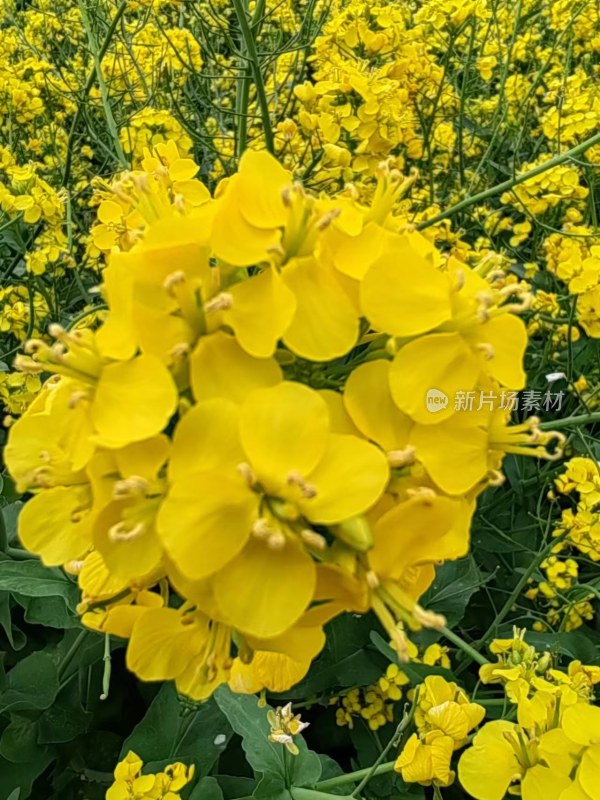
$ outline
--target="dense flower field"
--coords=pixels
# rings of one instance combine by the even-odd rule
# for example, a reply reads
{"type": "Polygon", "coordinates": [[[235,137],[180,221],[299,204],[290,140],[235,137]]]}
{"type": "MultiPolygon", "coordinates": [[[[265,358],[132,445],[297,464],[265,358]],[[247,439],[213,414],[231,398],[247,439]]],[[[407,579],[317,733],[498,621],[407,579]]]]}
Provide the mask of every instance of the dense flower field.
{"type": "Polygon", "coordinates": [[[1,0],[0,11],[0,385],[3,467],[0,485],[0,800],[320,800],[343,795],[358,799],[600,800],[600,8],[596,0],[402,0],[380,5],[354,0],[1,0]]]}

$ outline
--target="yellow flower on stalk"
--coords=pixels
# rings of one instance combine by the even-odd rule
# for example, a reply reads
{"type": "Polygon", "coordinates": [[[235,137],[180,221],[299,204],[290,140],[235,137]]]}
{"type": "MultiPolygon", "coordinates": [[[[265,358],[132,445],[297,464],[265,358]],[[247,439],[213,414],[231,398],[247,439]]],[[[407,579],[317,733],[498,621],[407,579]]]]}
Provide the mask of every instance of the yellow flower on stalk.
{"type": "Polygon", "coordinates": [[[415,723],[420,734],[426,735],[431,731],[440,731],[451,738],[453,743],[453,749],[458,749],[464,745],[471,730],[477,726],[483,719],[485,715],[485,707],[470,701],[466,692],[453,682],[449,682],[440,676],[431,675],[426,677],[418,690],[418,698],[415,710],[415,723]]]}
{"type": "Polygon", "coordinates": [[[411,498],[394,504],[387,495],[378,513],[372,513],[373,547],[360,558],[366,571],[365,578],[371,590],[371,606],[386,630],[401,660],[409,661],[408,646],[404,626],[414,629],[424,626],[438,628],[445,624],[444,617],[426,611],[418,604],[418,600],[431,583],[435,575],[434,565],[441,560],[458,558],[467,552],[469,539],[469,523],[473,509],[470,503],[438,495],[430,489],[415,490],[411,498]]]}
{"type": "Polygon", "coordinates": [[[301,186],[293,184],[288,172],[267,152],[249,150],[241,158],[238,172],[222,184],[216,195],[216,210],[211,236],[211,244],[214,254],[223,264],[246,268],[259,267],[259,272],[226,286],[232,302],[223,317],[247,352],[257,357],[267,357],[273,354],[277,341],[281,338],[292,351],[303,358],[320,361],[329,360],[347,354],[358,338],[359,314],[343,275],[318,251],[317,244],[321,231],[327,227],[338,212],[320,208],[314,199],[305,194],[301,186]]]}
{"type": "Polygon", "coordinates": [[[571,786],[569,774],[573,761],[567,757],[559,759],[551,755],[555,731],[551,731],[540,739],[530,736],[516,724],[503,720],[488,722],[476,735],[472,745],[462,755],[458,764],[458,777],[463,788],[477,800],[502,800],[515,782],[519,784],[522,800],[543,800],[560,797],[562,792],[571,786]],[[545,751],[546,742],[551,746],[546,756],[545,751]]]}
{"type": "Polygon", "coordinates": [[[175,411],[178,397],[176,388],[170,373],[154,355],[141,355],[115,361],[107,357],[95,334],[86,329],[68,332],[54,324],[50,331],[57,343],[51,347],[41,340],[30,340],[25,348],[30,357],[18,357],[17,368],[29,372],[54,372],[62,377],[53,388],[54,398],[49,410],[50,417],[62,418],[69,417],[69,426],[77,431],[73,438],[73,469],[83,468],[92,455],[96,447],[117,448],[151,437],[161,432],[175,411]]]}
{"type": "Polygon", "coordinates": [[[143,762],[133,751],[129,751],[123,760],[118,763],[114,771],[114,782],[106,792],[106,800],[180,800],[179,791],[185,787],[193,778],[195,770],[194,766],[187,767],[179,762],[167,766],[163,771],[156,773],[142,774],[143,762]]]}
{"type": "Polygon", "coordinates": [[[301,721],[300,715],[294,715],[292,711],[292,705],[290,701],[285,707],[278,707],[274,712],[272,709],[267,712],[267,717],[271,728],[271,732],[268,737],[270,742],[283,744],[287,751],[294,755],[299,755],[299,750],[293,737],[299,734],[310,725],[309,723],[301,721]]]}
{"type": "Polygon", "coordinates": [[[450,786],[454,782],[455,773],[450,767],[454,744],[453,739],[437,730],[433,730],[421,739],[416,733],[408,739],[394,765],[394,769],[401,774],[403,780],[408,783],[418,783],[425,786],[434,785],[442,787],[450,786]]]}
{"type": "MultiPolygon", "coordinates": [[[[525,379],[522,363],[527,340],[526,326],[515,314],[527,309],[529,294],[518,284],[499,289],[465,265],[451,260],[447,274],[440,273],[436,280],[446,282],[446,292],[439,321],[418,331],[396,333],[388,328],[380,328],[398,338],[397,349],[390,372],[390,388],[395,402],[402,411],[423,425],[437,425],[456,413],[456,392],[470,392],[481,382],[492,380],[514,391],[523,388],[525,379]],[[433,388],[444,393],[449,399],[447,406],[433,414],[428,410],[427,393],[433,388]],[[401,337],[427,334],[404,343],[401,337]],[[515,295],[518,302],[510,302],[515,295]]],[[[386,293],[383,284],[377,287],[382,298],[392,298],[393,283],[386,293]]],[[[396,289],[410,299],[412,292],[405,290],[403,281],[396,289]]],[[[421,304],[416,304],[411,313],[421,319],[421,304]]],[[[393,269],[386,279],[393,282],[393,269]]]]}
{"type": "Polygon", "coordinates": [[[211,577],[216,605],[233,626],[255,636],[277,636],[296,622],[311,601],[316,583],[316,569],[311,553],[324,553],[327,541],[312,526],[338,525],[363,513],[380,498],[388,479],[387,462],[378,449],[355,436],[332,433],[328,407],[319,394],[300,384],[284,381],[276,386],[252,391],[239,407],[230,401],[215,398],[198,403],[182,418],[174,433],[172,454],[168,474],[170,489],[158,515],[158,533],[170,558],[185,577],[193,581],[211,577]],[[215,538],[215,526],[221,533],[215,538]]]}

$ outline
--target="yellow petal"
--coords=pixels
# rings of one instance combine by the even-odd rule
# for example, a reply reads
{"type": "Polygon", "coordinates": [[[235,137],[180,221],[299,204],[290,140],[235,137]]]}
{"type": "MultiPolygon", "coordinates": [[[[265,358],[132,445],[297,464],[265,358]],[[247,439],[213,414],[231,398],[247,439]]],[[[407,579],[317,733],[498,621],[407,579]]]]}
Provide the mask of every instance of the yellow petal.
{"type": "Polygon", "coordinates": [[[217,571],[241,551],[250,535],[252,525],[258,517],[258,496],[251,491],[241,477],[237,479],[216,473],[195,472],[184,476],[174,484],[159,511],[157,522],[159,536],[170,557],[184,576],[193,579],[201,579],[217,571]]]}
{"type": "Polygon", "coordinates": [[[142,355],[130,361],[111,364],[103,369],[96,389],[91,411],[91,417],[97,432],[96,442],[108,447],[118,447],[156,435],[163,430],[177,407],[178,393],[170,373],[158,358],[148,355],[142,355]]]}
{"type": "Polygon", "coordinates": [[[283,269],[283,280],[296,297],[297,307],[291,323],[283,337],[285,344],[295,353],[303,358],[318,361],[326,361],[345,355],[356,343],[359,331],[358,318],[351,302],[331,268],[311,257],[294,259],[283,269]]]}
{"type": "Polygon", "coordinates": [[[236,466],[245,460],[238,433],[238,406],[230,400],[213,398],[199,403],[186,413],[176,427],[173,440],[173,451],[169,466],[169,478],[172,483],[195,472],[216,470],[233,475],[236,466]]]}
{"type": "Polygon", "coordinates": [[[600,736],[600,708],[582,703],[577,703],[576,705],[566,708],[562,719],[562,729],[572,742],[583,745],[589,745],[600,736]]]}
{"type": "Polygon", "coordinates": [[[110,312],[104,323],[98,330],[96,334],[96,342],[101,354],[108,358],[123,360],[133,357],[137,348],[137,335],[133,322],[133,275],[127,264],[120,256],[122,254],[115,254],[110,263],[104,270],[102,274],[103,284],[103,294],[110,308],[110,312]]]}
{"type": "Polygon", "coordinates": [[[240,437],[249,461],[259,480],[276,489],[285,484],[291,472],[299,473],[304,479],[315,467],[321,458],[325,449],[329,426],[329,416],[326,404],[315,391],[299,383],[283,382],[274,387],[256,390],[249,395],[241,407],[240,420],[240,437]]]}
{"type": "Polygon", "coordinates": [[[261,263],[269,259],[269,251],[281,242],[281,232],[276,224],[268,228],[255,227],[244,217],[238,196],[240,174],[231,177],[224,193],[215,203],[216,211],[212,227],[211,242],[214,253],[217,257],[232,265],[239,266],[248,266],[261,263]]]}
{"type": "Polygon", "coordinates": [[[405,448],[407,444],[409,432],[413,424],[410,418],[401,412],[392,398],[389,386],[390,362],[382,359],[361,364],[351,373],[344,388],[344,404],[355,424],[365,436],[378,444],[386,451],[405,448]]]}
{"type": "Polygon", "coordinates": [[[330,429],[332,433],[339,434],[343,434],[360,435],[360,432],[352,420],[344,405],[343,397],[339,392],[328,389],[317,390],[319,395],[325,402],[328,408],[330,419],[330,429]]]}
{"type": "Polygon", "coordinates": [[[97,213],[98,218],[101,223],[117,223],[121,222],[125,212],[122,206],[118,203],[112,200],[104,200],[99,205],[97,213]]]}
{"type": "Polygon", "coordinates": [[[273,359],[256,359],[243,350],[233,336],[220,331],[201,338],[193,352],[190,361],[190,380],[195,399],[199,402],[210,398],[221,397],[240,403],[254,390],[261,387],[272,386],[280,382],[282,377],[281,369],[273,359]]]}
{"type": "Polygon", "coordinates": [[[427,332],[448,320],[451,316],[450,285],[445,274],[433,267],[427,259],[410,246],[406,238],[401,244],[372,264],[362,281],[360,295],[363,312],[374,328],[395,336],[413,336],[427,332]]]}
{"type": "Polygon", "coordinates": [[[91,546],[91,528],[93,517],[89,512],[91,496],[88,486],[72,487],[59,486],[43,490],[25,503],[18,519],[18,531],[19,539],[27,550],[40,556],[46,566],[57,566],[72,560],[80,559],[91,546]]]}
{"type": "Polygon", "coordinates": [[[199,170],[199,166],[195,163],[193,159],[187,158],[178,158],[169,165],[169,176],[172,181],[186,181],[195,177],[199,170]]]}
{"type": "Polygon", "coordinates": [[[288,328],[296,310],[295,296],[285,284],[274,269],[267,269],[259,274],[246,279],[227,289],[233,298],[232,307],[223,314],[225,323],[230,325],[243,349],[251,355],[260,358],[267,358],[273,355],[277,342],[288,328]]]}
{"type": "MultiPolygon", "coordinates": [[[[582,757],[581,763],[577,775],[578,781],[586,793],[590,796],[591,800],[600,800],[600,784],[598,780],[600,773],[600,742],[598,736],[600,733],[600,728],[598,728],[594,744],[587,748],[582,757]]],[[[596,710],[599,710],[596,706],[596,710]]]]}
{"type": "Polygon", "coordinates": [[[427,562],[435,562],[449,558],[455,558],[457,551],[465,553],[468,546],[468,538],[465,542],[463,531],[454,527],[461,511],[460,502],[445,497],[435,496],[426,498],[416,497],[396,505],[379,519],[373,528],[374,548],[369,554],[369,561],[372,568],[378,575],[401,579],[404,573],[412,566],[427,562]]]}
{"type": "Polygon", "coordinates": [[[406,414],[416,421],[424,425],[436,425],[455,413],[454,404],[456,391],[472,391],[481,372],[479,361],[462,337],[457,333],[442,333],[425,336],[408,343],[397,353],[390,369],[390,388],[395,404],[406,414]],[[430,400],[432,389],[446,397],[445,404],[432,405],[430,400]]]}
{"type": "Polygon", "coordinates": [[[153,609],[139,618],[134,625],[127,650],[126,659],[127,667],[141,679],[150,681],[174,679],[185,670],[191,657],[200,652],[206,640],[206,634],[196,625],[182,624],[182,616],[177,610],[169,608],[153,609]]]}
{"type": "Polygon", "coordinates": [[[291,176],[272,155],[265,151],[247,150],[240,159],[239,170],[239,180],[235,188],[237,201],[244,217],[249,224],[257,228],[270,229],[277,228],[285,224],[288,214],[282,198],[282,190],[292,183],[291,176]]]}
{"type": "Polygon", "coordinates": [[[244,633],[261,638],[278,636],[293,625],[301,616],[311,601],[315,587],[316,575],[314,563],[301,546],[289,540],[279,549],[272,549],[263,541],[252,538],[242,552],[222,569],[214,579],[215,597],[220,610],[231,625],[244,633]]]}
{"type": "Polygon", "coordinates": [[[326,450],[317,466],[308,476],[308,482],[317,490],[314,498],[300,500],[297,505],[306,517],[316,523],[327,524],[338,523],[364,512],[377,501],[385,489],[389,476],[389,470],[386,457],[378,448],[354,436],[333,435],[329,436],[326,450]]]}
{"type": "Polygon", "coordinates": [[[514,390],[521,390],[525,385],[526,377],[523,367],[523,360],[528,340],[525,324],[521,319],[510,313],[507,313],[494,317],[482,325],[476,327],[467,338],[476,346],[480,343],[491,344],[494,356],[488,361],[484,361],[483,366],[486,372],[503,385],[514,390]]]}
{"type": "Polygon", "coordinates": [[[503,800],[513,777],[523,772],[509,743],[502,738],[502,733],[512,731],[515,726],[510,723],[500,720],[488,723],[474,739],[474,745],[463,752],[458,764],[458,777],[463,788],[477,800],[503,800]],[[485,731],[483,739],[478,737],[485,731]]]}
{"type": "Polygon", "coordinates": [[[139,476],[147,480],[153,480],[167,459],[170,447],[170,441],[168,437],[162,434],[155,437],[128,445],[114,453],[114,457],[122,477],[139,476]]]}
{"type": "MultiPolygon", "coordinates": [[[[571,781],[567,775],[562,775],[552,768],[538,764],[527,770],[521,784],[521,795],[524,800],[558,800],[562,792],[571,785],[571,781]]],[[[598,772],[596,772],[596,780],[598,776],[598,772]]],[[[596,797],[600,797],[599,793],[596,797]]]]}
{"type": "Polygon", "coordinates": [[[208,202],[211,198],[209,190],[198,180],[194,180],[177,181],[173,183],[173,192],[182,196],[188,205],[193,207],[201,205],[208,202]]]}
{"type": "Polygon", "coordinates": [[[458,412],[454,417],[436,426],[415,426],[410,436],[410,443],[415,447],[416,457],[425,467],[431,478],[443,491],[453,495],[464,494],[474,488],[488,473],[488,435],[482,428],[470,424],[462,419],[462,412],[458,412]]]}

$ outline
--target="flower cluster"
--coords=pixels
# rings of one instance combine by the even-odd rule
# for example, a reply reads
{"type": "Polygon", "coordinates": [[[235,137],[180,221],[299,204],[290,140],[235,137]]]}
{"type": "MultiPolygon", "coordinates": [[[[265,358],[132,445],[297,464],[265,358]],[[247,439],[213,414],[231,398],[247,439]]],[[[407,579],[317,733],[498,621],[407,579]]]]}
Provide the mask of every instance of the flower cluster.
{"type": "Polygon", "coordinates": [[[477,703],[471,702],[463,689],[439,676],[428,676],[423,683],[417,688],[418,696],[415,712],[415,723],[417,731],[409,737],[395,763],[395,768],[406,782],[414,782],[424,785],[449,786],[454,782],[455,774],[451,767],[451,761],[454,751],[464,746],[471,731],[480,724],[485,715],[485,708],[477,703]]]}
{"type": "Polygon", "coordinates": [[[584,666],[578,661],[570,662],[567,672],[552,667],[552,659],[548,653],[540,654],[524,641],[524,631],[516,631],[513,639],[493,641],[491,648],[498,656],[498,663],[482,666],[480,673],[482,682],[503,682],[508,699],[517,705],[517,722],[498,720],[489,722],[475,735],[472,746],[463,753],[458,764],[459,781],[468,793],[478,800],[502,800],[507,791],[514,792],[517,787],[524,800],[538,800],[550,792],[557,798],[579,797],[583,800],[594,797],[596,781],[600,722],[600,708],[594,705],[594,685],[600,682],[600,668],[584,666]]]}
{"type": "Polygon", "coordinates": [[[114,199],[102,201],[107,227],[128,202],[137,236],[115,239],[103,277],[103,294],[110,310],[97,330],[49,326],[55,344],[30,339],[16,365],[27,374],[53,373],[36,399],[11,429],[4,459],[19,489],[34,493],[19,517],[19,539],[48,565],[61,565],[78,576],[83,595],[80,609],[85,625],[128,638],[127,664],[142,680],[175,679],[179,691],[199,700],[225,681],[238,691],[284,690],[301,678],[324,643],[323,624],[345,610],[376,612],[401,659],[409,659],[406,629],[445,625],[442,617],[425,611],[417,602],[434,577],[434,564],[466,554],[475,497],[491,483],[498,483],[505,452],[547,457],[560,435],[540,431],[535,418],[513,427],[506,410],[491,404],[477,411],[455,411],[454,393],[475,388],[517,390],[523,386],[522,356],[528,336],[518,314],[528,305],[528,293],[520,284],[507,284],[441,254],[420,235],[401,226],[389,211],[406,184],[395,172],[383,167],[374,199],[368,206],[346,196],[313,197],[264,151],[246,151],[237,174],[220,184],[213,198],[194,178],[195,166],[166,145],[145,157],[146,172],[118,178],[114,199]]]}
{"type": "MultiPolygon", "coordinates": [[[[390,663],[385,672],[376,682],[365,687],[353,688],[339,696],[331,699],[330,703],[336,704],[336,721],[339,726],[353,728],[357,719],[364,719],[371,730],[377,730],[396,718],[396,708],[403,695],[404,688],[410,683],[410,679],[396,663],[390,663]]],[[[416,645],[408,641],[408,652],[411,662],[417,662],[432,666],[438,664],[446,668],[451,667],[447,648],[437,643],[427,646],[421,656],[416,645]]],[[[410,701],[414,695],[414,689],[409,689],[406,696],[410,701]]]]}
{"type": "Polygon", "coordinates": [[[129,751],[123,760],[118,763],[114,771],[114,782],[106,793],[106,800],[180,800],[181,796],[179,792],[191,781],[194,775],[194,767],[187,767],[183,764],[178,762],[168,766],[162,772],[142,774],[143,762],[135,752],[129,751]]]}
{"type": "MultiPolygon", "coordinates": [[[[550,493],[552,499],[572,497],[574,504],[562,510],[560,520],[553,533],[557,541],[550,556],[540,564],[546,578],[529,586],[525,594],[528,599],[538,602],[545,608],[547,623],[553,627],[563,626],[567,630],[575,629],[594,617],[593,595],[580,586],[580,572],[592,570],[600,559],[600,521],[597,514],[600,503],[600,473],[597,463],[590,458],[578,456],[571,459],[565,464],[564,470],[555,480],[555,489],[550,493]]],[[[546,626],[539,622],[536,627],[542,629],[546,626]]]]}

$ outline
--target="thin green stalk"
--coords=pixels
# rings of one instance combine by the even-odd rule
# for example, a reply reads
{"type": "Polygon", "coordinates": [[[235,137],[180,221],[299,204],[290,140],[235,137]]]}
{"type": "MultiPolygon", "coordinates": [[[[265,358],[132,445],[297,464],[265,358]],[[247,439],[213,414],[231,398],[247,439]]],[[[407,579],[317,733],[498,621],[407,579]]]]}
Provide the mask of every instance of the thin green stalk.
{"type": "Polygon", "coordinates": [[[254,37],[250,24],[241,0],[233,0],[233,5],[247,53],[247,60],[250,66],[255,83],[258,103],[260,108],[267,151],[274,153],[274,141],[270,118],[269,106],[254,37]]]}
{"type": "Polygon", "coordinates": [[[591,412],[593,413],[570,416],[566,418],[552,421],[544,422],[539,425],[540,429],[545,430],[554,430],[566,427],[591,423],[600,422],[600,412],[591,412]]]}
{"type": "Polygon", "coordinates": [[[369,772],[352,792],[351,797],[359,798],[362,792],[365,787],[376,773],[377,768],[381,765],[388,753],[393,748],[398,747],[402,739],[404,732],[411,722],[413,718],[417,700],[418,700],[418,691],[417,689],[411,708],[405,707],[403,717],[396,729],[393,735],[372,766],[369,772]]]}
{"type": "Polygon", "coordinates": [[[490,663],[487,658],[476,650],[459,636],[447,627],[444,627],[439,630],[447,639],[464,652],[474,661],[481,665],[485,665],[490,663]]]}
{"type": "Polygon", "coordinates": [[[548,160],[526,172],[498,184],[484,191],[466,198],[438,215],[422,222],[415,227],[419,232],[452,216],[466,208],[509,190],[532,178],[566,162],[572,157],[580,154],[600,142],[600,132],[569,150],[548,160]]]}
{"type": "MultiPolygon", "coordinates": [[[[374,777],[378,775],[385,774],[393,771],[396,760],[380,764],[373,772],[373,767],[370,767],[353,772],[331,778],[320,782],[316,784],[316,788],[319,793],[333,788],[351,783],[355,783],[370,775],[374,777]]],[[[317,800],[317,798],[310,798],[306,797],[306,800],[317,800]]],[[[298,798],[298,800],[304,800],[304,798],[298,798]]]]}
{"type": "MultiPolygon", "coordinates": [[[[94,83],[96,72],[95,65],[90,72],[83,89],[83,97],[79,99],[75,113],[72,120],[67,143],[65,163],[62,178],[62,185],[66,186],[69,180],[72,162],[72,156],[74,140],[78,123],[83,109],[85,105],[85,101],[94,83]]],[[[119,21],[124,13],[127,6],[127,0],[122,0],[108,29],[104,40],[98,52],[98,58],[101,61],[107,51],[119,21]]]]}
{"type": "Polygon", "coordinates": [[[67,652],[64,658],[59,665],[57,671],[59,682],[64,677],[66,672],[77,652],[82,645],[89,632],[88,630],[81,630],[75,639],[73,643],[67,652]]]}
{"type": "Polygon", "coordinates": [[[101,63],[100,52],[87,11],[86,4],[86,0],[78,0],[78,5],[88,40],[89,47],[93,57],[94,66],[94,70],[100,91],[103,110],[109,132],[111,135],[120,165],[125,169],[128,167],[128,162],[121,145],[119,138],[117,127],[110,104],[107,87],[103,76],[101,63]]]}

